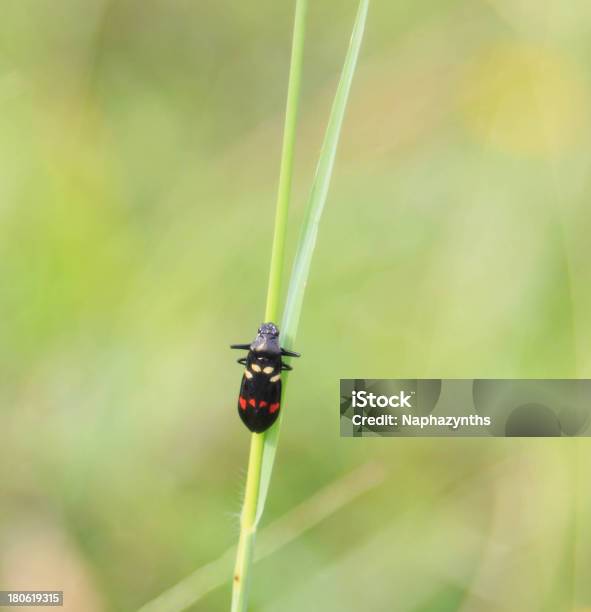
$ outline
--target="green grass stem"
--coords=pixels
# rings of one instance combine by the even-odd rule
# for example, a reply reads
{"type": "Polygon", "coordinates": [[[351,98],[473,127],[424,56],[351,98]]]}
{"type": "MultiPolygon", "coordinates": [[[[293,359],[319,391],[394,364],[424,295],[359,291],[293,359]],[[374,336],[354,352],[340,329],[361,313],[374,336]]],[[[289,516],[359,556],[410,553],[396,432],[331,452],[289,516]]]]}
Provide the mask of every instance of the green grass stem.
{"type": "MultiPolygon", "coordinates": [[[[361,0],[358,10],[348,51],[333,103],[308,203],[291,275],[284,315],[280,326],[282,346],[292,349],[298,327],[305,289],[308,279],[320,221],[327,197],[345,112],[364,32],[369,0],[361,0]]],[[[278,315],[284,259],[286,229],[292,177],[295,135],[301,76],[301,68],[305,23],[306,2],[297,0],[296,12],[280,175],[265,320],[276,322],[278,315]]],[[[255,534],[263,512],[269,488],[279,433],[280,418],[274,427],[263,434],[252,435],[244,503],[241,518],[241,530],[237,553],[233,585],[232,612],[244,612],[247,608],[248,579],[253,559],[255,534]]],[[[285,375],[283,391],[284,398],[287,379],[285,375]]]]}
{"type": "MultiPolygon", "coordinates": [[[[300,94],[307,5],[307,0],[296,0],[289,78],[277,200],[265,316],[265,321],[276,322],[278,318],[285,253],[285,241],[292,180],[297,118],[300,94]]],[[[257,505],[259,493],[263,452],[266,434],[252,433],[243,507],[241,515],[240,534],[233,577],[232,612],[244,612],[247,608],[248,588],[257,524],[257,505]]]]}

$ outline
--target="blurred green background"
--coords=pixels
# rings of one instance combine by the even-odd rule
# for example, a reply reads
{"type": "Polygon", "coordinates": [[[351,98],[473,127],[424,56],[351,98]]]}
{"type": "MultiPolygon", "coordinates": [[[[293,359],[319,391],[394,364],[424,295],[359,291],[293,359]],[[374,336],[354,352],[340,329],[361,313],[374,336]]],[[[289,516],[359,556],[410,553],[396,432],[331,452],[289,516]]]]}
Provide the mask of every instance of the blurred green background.
{"type": "MultiPolygon", "coordinates": [[[[277,544],[255,567],[251,611],[576,611],[591,610],[591,538],[587,440],[339,439],[338,382],[339,377],[590,377],[591,199],[591,4],[586,0],[424,0],[396,2],[374,0],[311,275],[296,349],[304,354],[291,378],[276,469],[261,535],[279,518],[268,540],[277,544]],[[302,503],[308,524],[296,513],[302,503]]],[[[121,0],[11,0],[3,3],[0,24],[0,400],[0,588],[61,588],[69,611],[133,610],[220,555],[236,542],[249,437],[234,408],[241,373],[228,344],[250,340],[263,316],[291,35],[293,2],[121,0]]],[[[354,17],[356,1],[311,2],[289,244],[291,257],[324,128],[354,17]]],[[[190,607],[195,611],[229,610],[229,579],[190,607]]]]}

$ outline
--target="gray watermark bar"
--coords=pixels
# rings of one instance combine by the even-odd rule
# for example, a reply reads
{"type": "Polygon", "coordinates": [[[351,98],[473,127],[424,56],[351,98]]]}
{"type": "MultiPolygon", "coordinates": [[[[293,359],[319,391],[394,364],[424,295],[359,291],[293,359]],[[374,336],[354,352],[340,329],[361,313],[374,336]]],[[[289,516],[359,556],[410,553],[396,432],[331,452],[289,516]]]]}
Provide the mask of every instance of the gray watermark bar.
{"type": "Polygon", "coordinates": [[[476,436],[509,437],[558,437],[591,436],[591,380],[587,379],[340,379],[340,432],[343,437],[450,437],[476,436]]]}
{"type": "Polygon", "coordinates": [[[55,606],[53,607],[63,606],[63,591],[39,591],[4,590],[0,592],[0,606],[11,607],[38,606],[55,606]]]}

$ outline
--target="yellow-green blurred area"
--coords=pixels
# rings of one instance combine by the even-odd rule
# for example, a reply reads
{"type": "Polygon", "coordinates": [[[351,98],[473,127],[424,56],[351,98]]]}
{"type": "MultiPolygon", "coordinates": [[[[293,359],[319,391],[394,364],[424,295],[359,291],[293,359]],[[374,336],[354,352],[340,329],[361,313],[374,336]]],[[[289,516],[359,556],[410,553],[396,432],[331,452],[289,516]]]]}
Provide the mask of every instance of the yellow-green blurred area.
{"type": "MultiPolygon", "coordinates": [[[[587,440],[339,439],[339,377],[580,377],[591,376],[591,212],[591,4],[586,0],[439,0],[373,1],[295,348],[303,353],[289,381],[278,458],[261,533],[279,519],[270,550],[254,567],[251,612],[332,611],[582,612],[591,608],[590,447],[587,440]],[[350,473],[369,462],[385,476],[352,500],[350,473]],[[325,502],[308,507],[305,530],[294,510],[320,494],[325,502]]],[[[10,0],[2,4],[0,23],[0,589],[64,589],[67,611],[131,611],[223,554],[235,543],[250,436],[235,412],[241,371],[228,344],[250,341],[263,317],[289,58],[293,3],[186,0],[10,0]]],[[[288,256],[293,252],[325,124],[355,15],[356,1],[323,0],[310,5],[288,256]]],[[[226,580],[190,607],[196,612],[229,610],[231,562],[212,581],[226,580]]]]}

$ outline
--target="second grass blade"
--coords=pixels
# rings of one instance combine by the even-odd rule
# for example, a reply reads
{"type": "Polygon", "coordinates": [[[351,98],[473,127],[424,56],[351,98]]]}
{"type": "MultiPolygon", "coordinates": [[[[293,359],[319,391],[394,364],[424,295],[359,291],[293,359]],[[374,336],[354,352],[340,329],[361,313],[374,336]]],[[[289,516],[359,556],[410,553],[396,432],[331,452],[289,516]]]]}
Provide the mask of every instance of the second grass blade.
{"type": "MultiPolygon", "coordinates": [[[[333,103],[307,207],[289,284],[287,300],[281,325],[282,334],[281,345],[288,349],[292,348],[296,335],[313,253],[316,242],[319,224],[326,201],[346,107],[363,37],[369,4],[369,0],[361,0],[358,10],[346,58],[333,103]]],[[[256,525],[260,521],[266,501],[275,458],[280,425],[280,420],[265,436],[256,518],[256,525]]]]}

